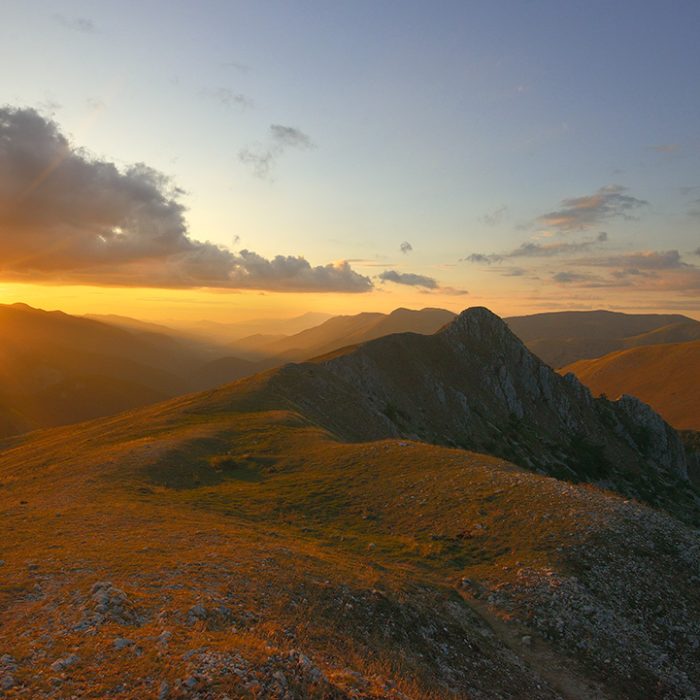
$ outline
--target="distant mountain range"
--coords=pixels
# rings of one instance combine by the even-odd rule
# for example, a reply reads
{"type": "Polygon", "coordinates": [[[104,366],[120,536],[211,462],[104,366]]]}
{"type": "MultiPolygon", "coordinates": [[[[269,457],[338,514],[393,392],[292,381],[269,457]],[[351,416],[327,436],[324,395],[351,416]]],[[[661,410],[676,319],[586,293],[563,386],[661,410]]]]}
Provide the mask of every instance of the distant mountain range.
{"type": "Polygon", "coordinates": [[[455,313],[441,309],[429,308],[414,310],[399,308],[389,314],[377,313],[362,313],[350,316],[337,316],[327,320],[319,325],[290,336],[279,337],[261,336],[245,338],[233,344],[232,348],[254,353],[259,358],[275,358],[280,363],[291,361],[300,361],[344,347],[360,344],[392,333],[411,332],[426,334],[433,333],[455,318],[455,313]]]}
{"type": "Polygon", "coordinates": [[[622,349],[660,343],[679,342],[700,339],[700,322],[682,315],[672,314],[627,314],[600,310],[544,313],[505,319],[512,330],[539,358],[554,368],[559,368],[579,360],[594,358],[622,349]]]}
{"type": "MultiPolygon", "coordinates": [[[[213,339],[196,332],[119,316],[76,317],[60,312],[46,312],[20,304],[0,307],[0,357],[3,363],[0,372],[0,436],[107,415],[193,391],[209,389],[291,362],[298,362],[399,332],[433,334],[456,317],[451,311],[428,308],[420,310],[398,309],[389,314],[369,313],[329,318],[318,325],[294,333],[258,334],[227,341],[242,329],[236,324],[218,324],[213,339]]],[[[700,323],[682,316],[648,315],[637,316],[597,311],[556,313],[506,319],[512,330],[523,339],[528,348],[554,367],[564,358],[580,359],[610,348],[625,348],[700,337],[700,323]]],[[[692,378],[678,381],[673,400],[676,412],[659,402],[663,389],[642,396],[669,416],[680,427],[696,425],[692,418],[683,418],[683,411],[692,413],[696,394],[692,378]]],[[[604,391],[614,398],[619,390],[633,394],[639,391],[634,383],[606,381],[605,387],[592,384],[593,391],[604,391]]],[[[279,323],[285,331],[313,322],[314,316],[307,315],[279,323]]],[[[693,364],[687,364],[684,372],[692,373],[693,364]]],[[[683,366],[679,363],[676,370],[682,374],[683,366]]],[[[246,330],[255,325],[246,322],[246,330]]]]}

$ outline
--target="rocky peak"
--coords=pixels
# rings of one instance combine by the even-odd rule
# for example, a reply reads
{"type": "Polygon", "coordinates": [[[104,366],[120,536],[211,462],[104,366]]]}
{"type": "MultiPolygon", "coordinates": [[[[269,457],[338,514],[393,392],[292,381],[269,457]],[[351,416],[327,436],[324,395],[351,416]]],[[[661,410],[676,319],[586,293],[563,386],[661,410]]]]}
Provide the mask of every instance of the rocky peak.
{"type": "Polygon", "coordinates": [[[345,439],[354,440],[400,437],[465,448],[502,457],[529,469],[567,479],[596,482],[631,496],[675,508],[700,519],[699,507],[687,484],[687,459],[679,436],[649,407],[630,396],[615,402],[595,398],[573,375],[562,377],[532,354],[497,315],[482,307],[469,308],[431,337],[407,333],[382,337],[351,350],[309,363],[284,367],[273,380],[274,388],[296,409],[345,439]]]}

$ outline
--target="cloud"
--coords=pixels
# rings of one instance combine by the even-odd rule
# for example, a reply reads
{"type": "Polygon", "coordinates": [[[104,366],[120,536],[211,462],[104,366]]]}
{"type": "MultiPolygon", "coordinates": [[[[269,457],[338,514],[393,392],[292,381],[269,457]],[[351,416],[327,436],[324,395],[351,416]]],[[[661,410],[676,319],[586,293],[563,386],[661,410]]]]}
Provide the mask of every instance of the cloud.
{"type": "Polygon", "coordinates": [[[334,292],[364,292],[369,291],[374,287],[370,279],[355,272],[347,261],[312,267],[303,257],[287,256],[278,255],[269,260],[251,251],[245,250],[234,256],[233,266],[229,276],[233,286],[239,288],[262,289],[274,291],[334,292]]]}
{"type": "Polygon", "coordinates": [[[227,61],[220,64],[221,68],[230,68],[235,70],[241,73],[246,73],[250,71],[250,66],[246,64],[236,61],[227,61]]]}
{"type": "Polygon", "coordinates": [[[469,255],[461,260],[477,264],[485,264],[489,265],[503,260],[504,256],[496,254],[488,254],[474,253],[469,255]]]}
{"type": "Polygon", "coordinates": [[[297,128],[272,123],[269,128],[268,138],[265,144],[259,144],[254,147],[241,149],[238,155],[239,160],[250,167],[254,175],[262,179],[267,179],[270,175],[279,158],[289,149],[309,150],[315,147],[309,136],[297,128]]]}
{"type": "Polygon", "coordinates": [[[221,87],[211,89],[205,89],[201,91],[202,95],[213,99],[217,101],[223,106],[229,108],[235,108],[243,111],[251,108],[255,105],[252,100],[244,94],[236,92],[229,88],[221,87]]]}
{"type": "Polygon", "coordinates": [[[214,243],[195,240],[190,236],[181,199],[182,192],[164,175],[141,163],[120,171],[113,163],[94,159],[72,145],[55,124],[32,109],[0,108],[0,277],[13,280],[157,287],[207,287],[264,289],[287,291],[367,291],[373,288],[371,280],[353,271],[347,261],[313,268],[303,257],[277,256],[269,260],[245,249],[237,254],[214,243]]]}
{"type": "Polygon", "coordinates": [[[473,263],[490,265],[514,258],[534,258],[576,254],[608,241],[608,233],[600,232],[595,238],[576,242],[555,242],[542,244],[538,242],[528,241],[523,243],[512,251],[500,254],[487,254],[475,253],[468,256],[462,260],[473,263]]]}
{"type": "Polygon", "coordinates": [[[631,268],[649,270],[676,269],[691,266],[682,261],[680,253],[676,250],[667,251],[637,251],[618,255],[581,259],[577,260],[577,264],[596,267],[612,267],[631,268]]]}
{"type": "Polygon", "coordinates": [[[552,279],[558,283],[567,284],[578,282],[588,281],[592,278],[590,276],[578,273],[562,271],[552,275],[552,279]]]}
{"type": "Polygon", "coordinates": [[[563,200],[561,209],[539,216],[537,221],[547,227],[562,232],[588,229],[608,220],[616,218],[633,219],[632,213],[649,203],[625,193],[627,189],[619,185],[611,185],[601,188],[595,193],[591,195],[563,200]]]}
{"type": "Polygon", "coordinates": [[[699,256],[700,256],[700,247],[698,247],[698,248],[694,250],[692,254],[699,256]]]}
{"type": "Polygon", "coordinates": [[[503,205],[495,210],[480,217],[479,221],[487,225],[491,226],[495,226],[501,223],[507,214],[508,210],[507,206],[503,205]]]}
{"type": "Polygon", "coordinates": [[[409,242],[405,241],[400,244],[400,249],[401,253],[406,254],[412,251],[413,249],[412,245],[409,242]]]}
{"type": "Polygon", "coordinates": [[[91,19],[83,17],[70,17],[60,14],[52,15],[53,20],[65,28],[70,30],[88,34],[94,34],[97,30],[95,24],[91,19]]]}
{"type": "Polygon", "coordinates": [[[422,287],[428,289],[439,289],[439,284],[435,279],[430,277],[412,273],[401,273],[394,270],[385,270],[378,276],[380,280],[392,282],[397,284],[422,287]]]}

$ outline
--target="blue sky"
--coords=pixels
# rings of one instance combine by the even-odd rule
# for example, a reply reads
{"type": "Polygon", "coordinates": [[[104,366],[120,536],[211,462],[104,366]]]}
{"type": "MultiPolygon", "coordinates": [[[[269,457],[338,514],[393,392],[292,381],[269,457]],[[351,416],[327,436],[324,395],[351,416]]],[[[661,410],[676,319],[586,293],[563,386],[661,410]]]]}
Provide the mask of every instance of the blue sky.
{"type": "MultiPolygon", "coordinates": [[[[371,283],[359,294],[328,290],[338,311],[406,305],[463,306],[484,303],[503,313],[546,309],[599,307],[700,312],[700,191],[700,90],[698,86],[700,6],[697,2],[147,2],[6,2],[0,32],[0,59],[4,65],[1,102],[10,108],[29,107],[52,119],[88,159],[115,163],[120,170],[140,161],[170,177],[182,191],[188,237],[237,251],[246,249],[269,261],[278,255],[306,258],[313,268],[342,260],[371,283]],[[564,221],[547,215],[565,212],[564,221]]],[[[250,281],[249,287],[275,298],[291,291],[300,310],[323,306],[322,289],[250,281]]],[[[45,270],[35,278],[23,269],[21,280],[46,282],[45,270]]],[[[248,262],[235,261],[250,279],[256,274],[248,262]]]]}

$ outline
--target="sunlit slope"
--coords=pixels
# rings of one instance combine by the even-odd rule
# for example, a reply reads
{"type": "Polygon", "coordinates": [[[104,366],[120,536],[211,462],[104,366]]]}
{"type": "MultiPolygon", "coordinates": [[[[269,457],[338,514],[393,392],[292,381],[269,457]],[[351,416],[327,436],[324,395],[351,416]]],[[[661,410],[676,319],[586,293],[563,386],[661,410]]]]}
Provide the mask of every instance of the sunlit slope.
{"type": "Polygon", "coordinates": [[[678,429],[700,430],[700,340],[682,343],[664,344],[634,348],[610,354],[594,360],[583,360],[563,368],[562,372],[572,371],[596,395],[606,393],[611,399],[623,394],[632,394],[647,402],[671,424],[678,429]]]}
{"type": "Polygon", "coordinates": [[[287,689],[293,697],[439,698],[692,697],[700,688],[693,640],[699,633],[697,534],[667,516],[607,494],[526,472],[493,457],[402,440],[346,444],[293,411],[240,410],[244,402],[253,410],[261,384],[226,389],[237,410],[221,410],[221,393],[194,396],[108,419],[9,440],[0,458],[0,514],[3,524],[0,649],[14,697],[82,696],[127,698],[190,697],[203,690],[238,697],[277,697],[287,689]]]}
{"type": "Polygon", "coordinates": [[[678,314],[629,314],[606,311],[577,311],[573,312],[552,312],[505,319],[511,329],[535,354],[552,367],[558,368],[579,360],[598,357],[623,348],[659,343],[680,342],[700,338],[700,322],[678,314]]]}

